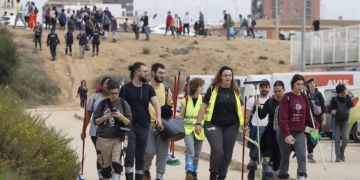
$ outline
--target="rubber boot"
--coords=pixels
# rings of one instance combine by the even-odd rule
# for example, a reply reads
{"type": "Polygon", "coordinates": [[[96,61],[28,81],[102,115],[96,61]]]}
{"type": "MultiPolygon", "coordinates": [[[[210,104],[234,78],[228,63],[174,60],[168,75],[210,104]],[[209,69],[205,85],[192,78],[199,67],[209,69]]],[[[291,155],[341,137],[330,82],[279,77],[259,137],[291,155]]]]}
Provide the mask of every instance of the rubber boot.
{"type": "Polygon", "coordinates": [[[135,176],[135,180],[143,180],[143,174],[137,174],[136,172],[135,176]]]}
{"type": "Polygon", "coordinates": [[[250,160],[249,165],[248,163],[247,168],[249,171],[247,176],[248,180],[255,180],[255,171],[257,170],[256,161],[250,160]]]}
{"type": "Polygon", "coordinates": [[[151,176],[149,170],[144,170],[143,172],[144,180],[151,180],[151,176]]]}
{"type": "Polygon", "coordinates": [[[132,171],[131,173],[125,173],[126,180],[133,180],[134,179],[134,175],[132,171]]]}
{"type": "Polygon", "coordinates": [[[211,171],[209,180],[217,180],[217,173],[216,172],[212,172],[211,171]]]}
{"type": "Polygon", "coordinates": [[[120,180],[120,174],[114,173],[112,176],[111,180],[120,180]]]}

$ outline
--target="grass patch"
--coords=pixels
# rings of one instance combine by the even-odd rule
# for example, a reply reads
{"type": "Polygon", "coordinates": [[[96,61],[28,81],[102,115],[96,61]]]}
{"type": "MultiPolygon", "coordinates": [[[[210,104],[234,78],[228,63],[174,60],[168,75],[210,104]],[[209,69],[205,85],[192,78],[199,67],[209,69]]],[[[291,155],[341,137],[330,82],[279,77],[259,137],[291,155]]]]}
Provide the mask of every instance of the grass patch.
{"type": "Polygon", "coordinates": [[[285,61],[284,60],[280,60],[279,63],[279,64],[283,64],[281,65],[285,64],[285,61]]]}
{"type": "Polygon", "coordinates": [[[28,178],[21,176],[17,173],[15,173],[5,169],[6,170],[0,170],[0,179],[3,180],[30,180],[30,178],[28,178]]]}
{"type": "Polygon", "coordinates": [[[25,44],[21,43],[17,44],[13,41],[13,34],[6,28],[0,27],[0,45],[2,48],[0,51],[0,85],[9,86],[19,97],[20,104],[25,108],[34,107],[40,105],[48,105],[57,103],[58,101],[57,95],[61,92],[60,88],[52,81],[46,72],[43,67],[43,60],[30,54],[33,52],[28,49],[25,44]]]}
{"type": "Polygon", "coordinates": [[[142,50],[143,50],[142,53],[145,54],[150,54],[151,51],[150,48],[146,47],[143,47],[142,50]]]}
{"type": "Polygon", "coordinates": [[[159,57],[164,58],[168,57],[168,54],[163,54],[159,55],[159,57]]]}
{"type": "Polygon", "coordinates": [[[80,168],[77,155],[75,150],[71,148],[70,143],[73,140],[57,128],[52,126],[47,126],[45,122],[46,119],[40,115],[32,114],[24,111],[22,107],[19,106],[19,97],[8,87],[0,86],[0,124],[1,122],[0,131],[0,151],[1,167],[9,169],[13,172],[17,172],[21,175],[28,177],[30,179],[75,179],[79,172],[80,168]]]}
{"type": "Polygon", "coordinates": [[[263,60],[267,60],[269,58],[265,56],[259,56],[258,59],[263,60]]]}
{"type": "Polygon", "coordinates": [[[189,49],[187,48],[176,48],[172,50],[172,53],[175,55],[184,54],[188,54],[189,53],[189,49]]]}

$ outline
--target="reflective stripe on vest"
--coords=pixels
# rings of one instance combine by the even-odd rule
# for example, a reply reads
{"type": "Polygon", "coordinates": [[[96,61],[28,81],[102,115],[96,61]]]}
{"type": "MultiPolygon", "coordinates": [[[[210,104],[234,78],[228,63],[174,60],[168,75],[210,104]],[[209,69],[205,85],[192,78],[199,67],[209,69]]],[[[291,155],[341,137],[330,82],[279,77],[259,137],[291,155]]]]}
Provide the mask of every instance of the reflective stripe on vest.
{"type": "MultiPolygon", "coordinates": [[[[209,102],[209,104],[205,112],[204,119],[206,121],[210,122],[213,114],[215,103],[217,95],[217,89],[213,89],[211,95],[209,102]]],[[[242,107],[240,101],[240,97],[234,91],[236,102],[236,109],[239,120],[239,126],[243,126],[244,122],[244,119],[242,111],[242,107]]]]}
{"type": "MultiPolygon", "coordinates": [[[[204,140],[205,138],[204,129],[201,130],[201,131],[200,135],[198,135],[194,132],[198,116],[198,113],[200,109],[202,102],[202,97],[203,96],[199,95],[195,107],[193,101],[191,97],[188,98],[188,102],[186,104],[186,98],[183,98],[181,101],[182,105],[186,106],[186,113],[183,120],[184,122],[185,134],[188,135],[193,133],[197,140],[204,140]]],[[[204,120],[202,120],[201,123],[202,124],[201,127],[203,128],[204,120]]]]}

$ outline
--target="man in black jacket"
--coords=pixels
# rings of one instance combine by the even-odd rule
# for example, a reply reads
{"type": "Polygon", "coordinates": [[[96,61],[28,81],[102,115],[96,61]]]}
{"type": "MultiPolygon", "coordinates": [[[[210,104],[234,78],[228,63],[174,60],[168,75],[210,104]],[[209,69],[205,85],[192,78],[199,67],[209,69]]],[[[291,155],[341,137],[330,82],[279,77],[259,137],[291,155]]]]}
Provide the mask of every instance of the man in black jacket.
{"type": "Polygon", "coordinates": [[[103,35],[104,33],[104,32],[97,30],[93,32],[92,41],[92,52],[93,52],[92,56],[94,56],[95,50],[96,47],[96,54],[98,57],[99,47],[100,42],[99,38],[100,40],[100,35],[103,35]]]}
{"type": "Polygon", "coordinates": [[[77,38],[79,41],[80,58],[80,59],[84,58],[84,54],[86,49],[86,46],[88,42],[87,43],[87,38],[86,33],[82,30],[80,30],[80,34],[77,37],[77,38]]]}
{"type": "Polygon", "coordinates": [[[55,59],[56,61],[56,46],[59,45],[60,45],[60,43],[59,39],[57,35],[54,31],[54,29],[51,29],[51,33],[48,34],[47,42],[47,46],[50,46],[50,50],[52,57],[53,62],[55,59]]]}
{"type": "Polygon", "coordinates": [[[66,56],[68,53],[68,49],[70,52],[70,56],[72,56],[72,51],[73,37],[73,33],[71,29],[68,29],[70,30],[66,33],[65,37],[66,41],[66,56]]]}

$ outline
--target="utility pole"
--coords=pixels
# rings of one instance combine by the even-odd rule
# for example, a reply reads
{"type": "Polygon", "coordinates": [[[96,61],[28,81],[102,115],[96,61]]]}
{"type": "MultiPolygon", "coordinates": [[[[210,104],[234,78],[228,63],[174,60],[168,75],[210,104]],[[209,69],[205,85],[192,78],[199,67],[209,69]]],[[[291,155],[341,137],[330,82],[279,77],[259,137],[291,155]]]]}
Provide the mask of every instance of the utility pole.
{"type": "Polygon", "coordinates": [[[301,56],[300,60],[301,68],[301,72],[305,72],[305,40],[306,30],[305,32],[306,28],[306,0],[302,0],[302,23],[301,40],[301,56]]]}
{"type": "Polygon", "coordinates": [[[275,11],[276,25],[276,39],[279,40],[279,30],[278,23],[279,17],[278,19],[279,9],[278,5],[279,7],[278,0],[275,0],[275,11]]]}

